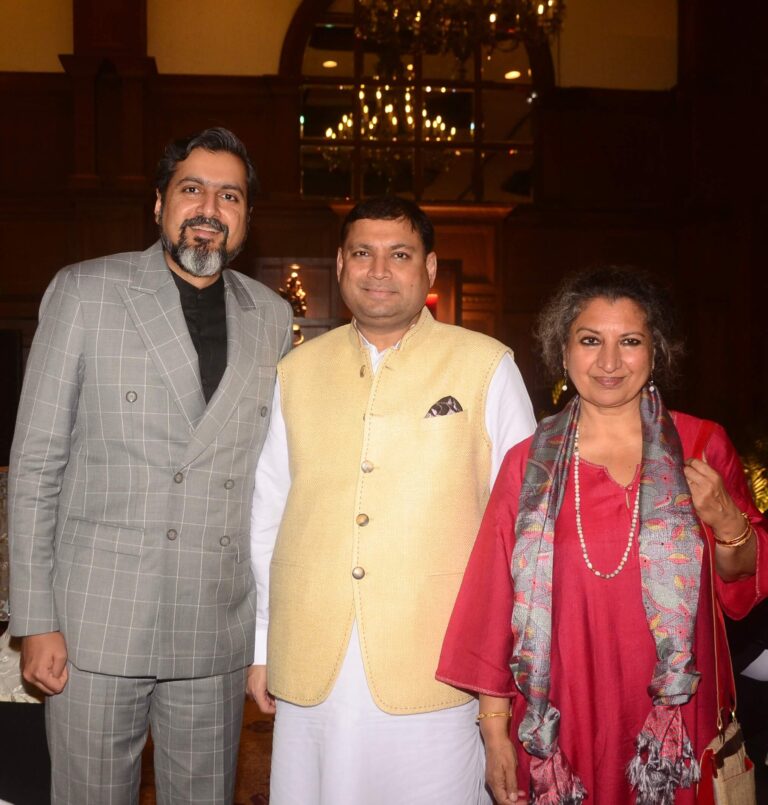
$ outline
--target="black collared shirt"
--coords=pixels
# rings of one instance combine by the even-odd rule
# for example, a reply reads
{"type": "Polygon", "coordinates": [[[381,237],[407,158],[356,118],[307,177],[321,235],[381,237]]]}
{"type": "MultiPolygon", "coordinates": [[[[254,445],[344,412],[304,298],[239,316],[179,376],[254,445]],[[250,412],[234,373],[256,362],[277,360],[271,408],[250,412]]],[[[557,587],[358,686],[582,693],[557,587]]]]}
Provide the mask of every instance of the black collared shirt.
{"type": "Polygon", "coordinates": [[[224,282],[221,275],[208,287],[199,289],[175,273],[171,272],[179,292],[182,307],[190,335],[198,355],[203,394],[207,403],[216,391],[226,368],[227,354],[226,309],[225,303],[224,282]]]}

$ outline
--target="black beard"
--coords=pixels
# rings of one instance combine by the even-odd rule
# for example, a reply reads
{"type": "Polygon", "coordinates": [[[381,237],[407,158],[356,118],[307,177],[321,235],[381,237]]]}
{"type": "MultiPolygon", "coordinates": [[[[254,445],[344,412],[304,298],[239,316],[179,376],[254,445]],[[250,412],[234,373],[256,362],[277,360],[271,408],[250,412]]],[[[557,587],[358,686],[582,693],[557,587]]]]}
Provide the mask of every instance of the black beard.
{"type": "MultiPolygon", "coordinates": [[[[160,236],[163,247],[177,266],[195,277],[208,277],[215,276],[228,266],[240,252],[243,246],[231,251],[226,248],[230,228],[217,219],[198,216],[181,222],[179,241],[174,244],[161,227],[160,236]],[[208,242],[197,238],[193,244],[187,241],[187,228],[204,225],[223,233],[222,245],[213,250],[208,242]]],[[[158,218],[162,221],[162,208],[158,218]]]]}

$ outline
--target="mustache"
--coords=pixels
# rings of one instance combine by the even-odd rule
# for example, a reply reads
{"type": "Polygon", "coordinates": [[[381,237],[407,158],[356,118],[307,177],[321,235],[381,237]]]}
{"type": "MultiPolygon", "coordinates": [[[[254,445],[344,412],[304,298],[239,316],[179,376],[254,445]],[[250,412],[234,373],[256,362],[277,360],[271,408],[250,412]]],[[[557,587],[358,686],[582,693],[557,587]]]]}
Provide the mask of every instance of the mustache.
{"type": "Polygon", "coordinates": [[[195,216],[197,217],[186,219],[183,221],[180,228],[182,232],[189,227],[207,226],[217,231],[228,235],[229,230],[228,226],[224,224],[216,218],[210,218],[203,216],[195,216]]]}

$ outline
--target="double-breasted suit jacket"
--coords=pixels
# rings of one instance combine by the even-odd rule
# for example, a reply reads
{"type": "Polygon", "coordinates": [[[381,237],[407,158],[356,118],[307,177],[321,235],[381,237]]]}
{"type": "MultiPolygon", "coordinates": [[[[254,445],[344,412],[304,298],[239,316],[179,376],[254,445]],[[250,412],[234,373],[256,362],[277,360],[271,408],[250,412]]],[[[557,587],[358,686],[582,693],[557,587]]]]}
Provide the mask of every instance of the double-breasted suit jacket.
{"type": "Polygon", "coordinates": [[[39,327],[30,353],[11,456],[10,499],[12,633],[22,635],[61,630],[72,662],[83,670],[117,675],[186,678],[226,673],[252,663],[254,624],[254,584],[249,561],[249,522],[255,466],[268,426],[277,360],[290,348],[291,316],[289,305],[259,283],[234,271],[224,270],[227,329],[227,368],[207,407],[202,391],[197,354],[190,337],[176,286],[159,243],[142,253],[120,254],[81,263],[60,271],[44,296],[39,327]]]}

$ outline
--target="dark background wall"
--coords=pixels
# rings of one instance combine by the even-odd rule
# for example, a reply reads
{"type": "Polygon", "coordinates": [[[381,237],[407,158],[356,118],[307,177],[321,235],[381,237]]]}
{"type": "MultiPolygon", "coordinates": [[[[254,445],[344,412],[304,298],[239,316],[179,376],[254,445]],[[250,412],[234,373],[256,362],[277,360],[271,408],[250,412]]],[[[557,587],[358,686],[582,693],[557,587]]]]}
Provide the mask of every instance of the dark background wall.
{"type": "MultiPolygon", "coordinates": [[[[723,422],[740,445],[768,432],[767,290],[765,113],[767,89],[764,4],[753,1],[730,13],[714,0],[691,0],[679,3],[678,86],[665,92],[555,88],[538,99],[535,113],[537,137],[533,203],[506,210],[450,206],[433,209],[451,258],[464,257],[464,307],[466,324],[492,333],[512,345],[539,409],[546,408],[548,382],[539,374],[529,331],[538,308],[566,270],[599,262],[641,264],[661,275],[676,292],[689,348],[680,388],[670,400],[679,407],[723,422]],[[488,239],[489,260],[455,253],[464,230],[488,239]]],[[[65,74],[0,73],[0,229],[4,254],[0,275],[0,329],[16,331],[26,347],[33,335],[39,299],[56,270],[69,262],[106,253],[144,248],[157,237],[151,215],[153,169],[166,141],[209,125],[225,125],[239,134],[255,158],[265,192],[257,203],[248,247],[237,263],[240,270],[256,275],[262,258],[333,257],[340,209],[324,203],[302,201],[299,196],[297,76],[240,77],[159,75],[147,53],[144,3],[113,3],[106,18],[97,0],[75,0],[75,52],[62,57],[65,74]]],[[[3,376],[8,382],[0,419],[0,443],[6,437],[15,412],[19,351],[3,345],[3,376]]],[[[0,444],[0,464],[7,462],[7,444],[0,444]]]]}

